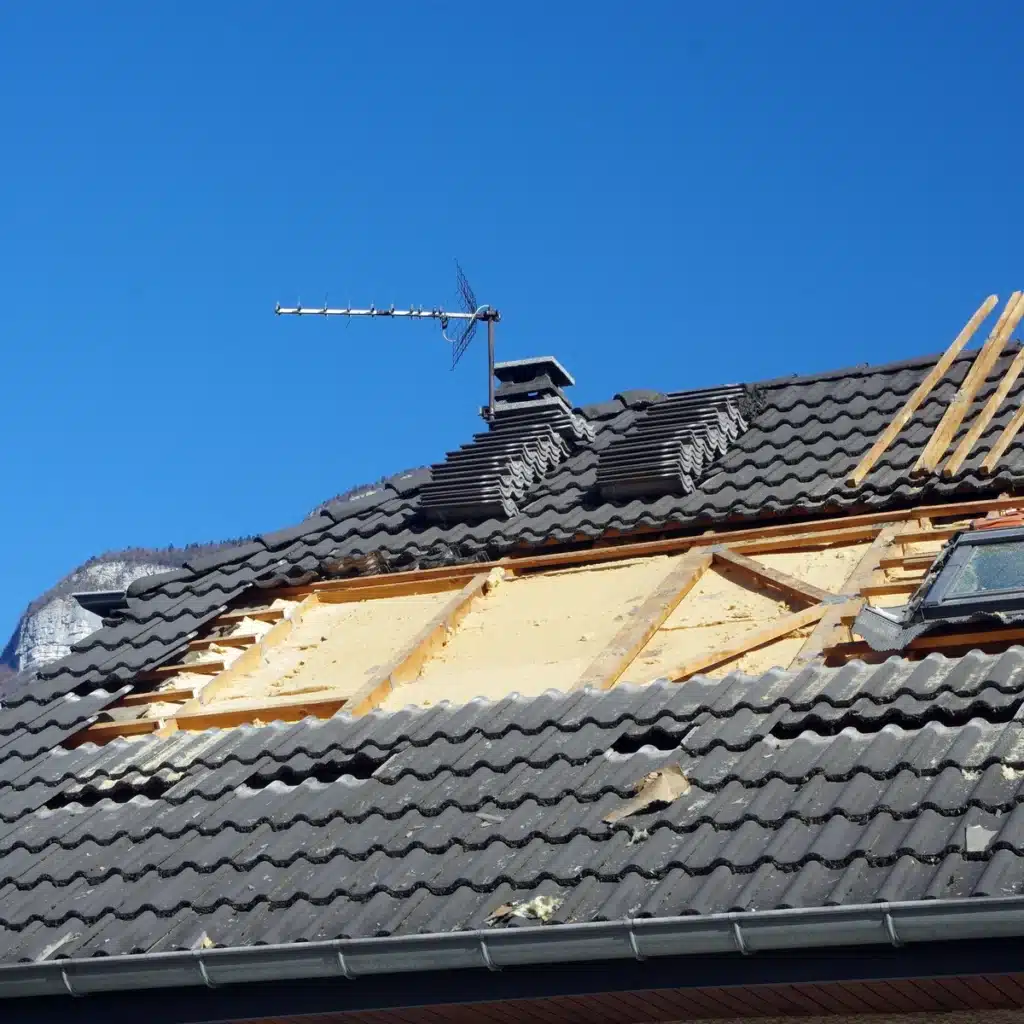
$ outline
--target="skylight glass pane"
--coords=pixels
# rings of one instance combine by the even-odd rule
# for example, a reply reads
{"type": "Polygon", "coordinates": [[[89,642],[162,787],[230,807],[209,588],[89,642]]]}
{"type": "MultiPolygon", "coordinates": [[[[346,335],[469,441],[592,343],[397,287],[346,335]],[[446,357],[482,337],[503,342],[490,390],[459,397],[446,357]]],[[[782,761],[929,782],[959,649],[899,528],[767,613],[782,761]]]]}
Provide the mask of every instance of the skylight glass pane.
{"type": "Polygon", "coordinates": [[[974,546],[963,568],[944,595],[944,599],[982,594],[1009,589],[1024,589],[1024,540],[1003,543],[974,546]]]}

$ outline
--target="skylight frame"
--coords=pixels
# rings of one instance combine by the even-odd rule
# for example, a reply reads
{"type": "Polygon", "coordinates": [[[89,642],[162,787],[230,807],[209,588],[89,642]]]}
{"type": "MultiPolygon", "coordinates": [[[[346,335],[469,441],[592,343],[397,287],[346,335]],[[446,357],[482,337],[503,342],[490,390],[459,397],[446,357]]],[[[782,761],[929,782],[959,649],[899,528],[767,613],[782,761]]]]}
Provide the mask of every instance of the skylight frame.
{"type": "Polygon", "coordinates": [[[951,549],[935,580],[930,585],[920,604],[920,614],[926,619],[944,619],[969,616],[976,613],[996,613],[1024,610],[1024,578],[1020,586],[1004,588],[968,595],[949,595],[978,547],[1024,542],[1024,526],[962,533],[952,540],[951,549]]]}

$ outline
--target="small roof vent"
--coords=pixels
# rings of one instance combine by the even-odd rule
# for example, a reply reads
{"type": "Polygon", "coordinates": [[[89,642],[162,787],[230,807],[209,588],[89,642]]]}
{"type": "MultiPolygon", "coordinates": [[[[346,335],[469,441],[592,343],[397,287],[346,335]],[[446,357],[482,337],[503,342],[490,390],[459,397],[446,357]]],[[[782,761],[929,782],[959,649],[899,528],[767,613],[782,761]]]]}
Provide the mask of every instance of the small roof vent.
{"type": "Polygon", "coordinates": [[[493,371],[499,385],[495,391],[494,416],[485,432],[475,435],[472,442],[447,455],[445,462],[432,466],[432,480],[420,489],[420,506],[429,518],[444,521],[517,516],[522,500],[534,485],[574,451],[593,440],[594,430],[581,414],[574,412],[562,388],[574,385],[574,379],[554,357],[548,356],[496,363],[493,371]]]}
{"type": "Polygon", "coordinates": [[[760,393],[746,385],[726,386],[671,394],[650,407],[632,430],[608,446],[599,457],[597,483],[603,498],[626,499],[644,496],[691,493],[710,464],[725,453],[731,445],[746,429],[764,403],[760,393]]]}

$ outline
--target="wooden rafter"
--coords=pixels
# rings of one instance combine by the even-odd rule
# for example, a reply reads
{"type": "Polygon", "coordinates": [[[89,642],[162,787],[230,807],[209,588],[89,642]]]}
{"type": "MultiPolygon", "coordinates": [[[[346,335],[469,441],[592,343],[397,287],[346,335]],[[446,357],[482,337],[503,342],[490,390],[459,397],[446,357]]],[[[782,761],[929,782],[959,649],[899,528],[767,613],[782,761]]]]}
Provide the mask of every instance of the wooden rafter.
{"type": "Polygon", "coordinates": [[[998,302],[997,295],[990,295],[979,307],[958,335],[890,423],[846,480],[849,486],[859,486],[880,458],[948,370],[956,357],[973,336],[982,322],[987,318],[998,302]]]}
{"type": "Polygon", "coordinates": [[[680,665],[661,676],[677,682],[682,681],[698,673],[722,664],[753,650],[780,639],[797,630],[820,620],[827,612],[828,606],[820,603],[781,617],[761,627],[746,631],[729,643],[712,651],[688,659],[680,665]]]}
{"type": "Polygon", "coordinates": [[[476,575],[450,599],[432,620],[398,653],[396,657],[349,699],[346,709],[355,715],[361,715],[379,705],[393,689],[418,677],[426,663],[444,646],[478,599],[485,595],[496,582],[496,568],[476,575]]]}
{"type": "Polygon", "coordinates": [[[912,469],[912,475],[921,475],[933,472],[944,454],[966,415],[979,389],[983,385],[1009,337],[1024,313],[1024,304],[1021,292],[1015,291],[1011,296],[991,333],[976,357],[962,384],[944,414],[927,445],[912,469]]]}
{"type": "Polygon", "coordinates": [[[1024,424],[1024,405],[1021,405],[1017,410],[996,441],[981,465],[981,472],[986,475],[994,473],[998,462],[1013,441],[1024,424]]]}
{"type": "Polygon", "coordinates": [[[202,712],[215,696],[258,667],[268,651],[285,641],[301,622],[304,615],[319,603],[318,593],[307,594],[303,600],[289,611],[287,617],[281,619],[261,638],[236,658],[229,667],[219,674],[199,692],[197,696],[182,707],[175,718],[202,712]]]}
{"type": "Polygon", "coordinates": [[[791,664],[791,668],[798,669],[823,656],[825,651],[836,643],[843,628],[844,615],[856,613],[864,601],[858,596],[861,588],[873,581],[883,559],[890,550],[900,526],[893,524],[882,529],[858,561],[844,583],[843,592],[852,596],[849,601],[841,605],[832,605],[818,623],[791,664]]]}
{"type": "Polygon", "coordinates": [[[1007,369],[996,390],[989,399],[965,436],[942,470],[943,477],[950,478],[957,473],[998,410],[1024,368],[1024,346],[1018,352],[1007,369]]]}
{"type": "Polygon", "coordinates": [[[684,555],[680,562],[662,581],[643,603],[634,610],[626,623],[584,671],[571,689],[576,690],[585,688],[606,689],[614,685],[687,594],[692,590],[712,563],[714,555],[706,550],[695,550],[684,555]]]}
{"type": "Polygon", "coordinates": [[[742,554],[724,547],[713,552],[715,562],[730,566],[762,584],[777,590],[791,598],[813,602],[827,601],[835,595],[800,579],[749,558],[742,554]]]}

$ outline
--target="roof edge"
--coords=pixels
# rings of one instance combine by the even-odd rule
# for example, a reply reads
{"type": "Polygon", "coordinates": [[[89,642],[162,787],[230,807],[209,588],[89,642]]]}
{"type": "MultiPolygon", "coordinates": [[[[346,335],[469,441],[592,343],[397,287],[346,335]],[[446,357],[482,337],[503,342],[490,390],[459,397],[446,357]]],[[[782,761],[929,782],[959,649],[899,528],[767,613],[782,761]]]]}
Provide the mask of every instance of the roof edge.
{"type": "Polygon", "coordinates": [[[967,899],[919,901],[662,918],[622,919],[614,921],[328,941],[61,960],[0,966],[0,998],[74,996],[132,990],[230,986],[238,984],[325,978],[345,979],[411,972],[536,966],[544,964],[734,953],[748,955],[772,951],[858,946],[896,946],[950,940],[978,940],[1024,937],[1024,897],[979,897],[967,899]]]}

